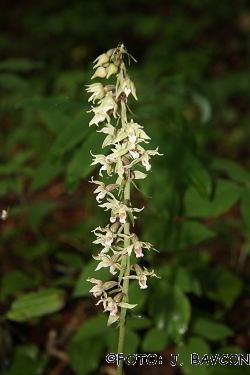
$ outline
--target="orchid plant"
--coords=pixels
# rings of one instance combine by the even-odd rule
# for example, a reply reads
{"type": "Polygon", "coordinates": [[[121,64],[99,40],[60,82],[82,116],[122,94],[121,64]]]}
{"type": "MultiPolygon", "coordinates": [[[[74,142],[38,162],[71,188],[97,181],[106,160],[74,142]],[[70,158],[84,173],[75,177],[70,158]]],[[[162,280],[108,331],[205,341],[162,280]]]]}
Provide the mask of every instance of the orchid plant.
{"type": "MultiPolygon", "coordinates": [[[[127,310],[132,309],[137,305],[129,303],[129,279],[137,279],[141,289],[147,289],[147,276],[156,276],[153,270],[149,272],[145,267],[141,268],[137,263],[131,264],[131,255],[133,251],[137,259],[144,256],[143,249],[149,250],[154,249],[151,243],[140,241],[138,237],[131,229],[134,225],[136,218],[135,214],[144,208],[134,208],[131,203],[131,184],[137,188],[135,181],[146,177],[151,168],[150,157],[154,155],[161,155],[157,150],[145,150],[143,146],[149,143],[150,138],[139,124],[128,118],[128,113],[132,114],[127,103],[131,94],[137,101],[136,88],[127,72],[123,57],[127,55],[129,62],[132,57],[127,51],[123,44],[119,44],[117,48],[112,49],[101,55],[94,61],[96,70],[91,79],[100,78],[108,79],[112,75],[116,75],[116,84],[103,84],[99,82],[87,86],[87,92],[91,94],[88,101],[92,101],[94,105],[89,112],[93,112],[94,116],[88,125],[95,125],[106,135],[101,148],[109,147],[109,153],[94,155],[92,165],[100,164],[99,174],[102,178],[105,170],[109,178],[114,179],[108,186],[101,181],[96,180],[92,177],[90,182],[98,186],[94,191],[99,206],[110,213],[110,222],[104,227],[98,227],[92,231],[96,237],[94,243],[103,246],[98,255],[92,257],[99,262],[95,270],[99,270],[103,267],[108,267],[112,275],[118,274],[117,280],[105,282],[94,278],[89,278],[88,281],[95,284],[90,291],[94,297],[99,298],[97,305],[102,303],[104,310],[109,312],[108,325],[118,321],[120,327],[118,353],[123,353],[127,310]]],[[[122,365],[120,365],[117,373],[122,373],[122,365]]]]}

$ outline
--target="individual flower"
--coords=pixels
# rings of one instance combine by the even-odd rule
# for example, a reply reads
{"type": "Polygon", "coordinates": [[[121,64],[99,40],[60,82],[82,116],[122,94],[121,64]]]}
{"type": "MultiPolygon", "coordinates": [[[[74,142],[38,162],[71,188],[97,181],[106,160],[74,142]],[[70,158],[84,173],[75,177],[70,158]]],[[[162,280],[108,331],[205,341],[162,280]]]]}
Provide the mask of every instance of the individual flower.
{"type": "Polygon", "coordinates": [[[130,94],[131,93],[137,101],[138,99],[136,95],[136,89],[134,84],[131,80],[129,75],[127,74],[125,78],[122,82],[118,91],[117,92],[116,98],[118,98],[123,92],[127,98],[130,94]]]}
{"type": "Polygon", "coordinates": [[[95,244],[101,244],[104,248],[101,252],[101,254],[104,253],[108,252],[114,240],[115,240],[117,236],[108,226],[105,228],[97,227],[97,228],[93,230],[93,231],[97,238],[95,241],[92,242],[95,244]],[[105,233],[105,234],[98,232],[96,231],[100,231],[105,233]]]}
{"type": "Polygon", "coordinates": [[[136,273],[136,275],[124,276],[123,279],[136,279],[139,281],[139,285],[141,289],[145,289],[148,287],[146,283],[147,279],[147,276],[161,278],[154,274],[154,270],[153,269],[150,273],[145,266],[143,271],[139,265],[136,264],[133,264],[132,268],[133,267],[136,273]]]}
{"type": "Polygon", "coordinates": [[[105,198],[106,194],[113,198],[115,198],[111,192],[112,191],[115,189],[119,188],[119,185],[117,184],[112,184],[105,186],[106,185],[102,182],[95,180],[94,181],[92,176],[91,179],[92,180],[88,182],[92,183],[96,183],[95,184],[99,185],[98,188],[94,190],[95,195],[97,193],[98,193],[96,197],[97,202],[100,203],[101,200],[105,198]]]}
{"type": "Polygon", "coordinates": [[[124,295],[123,293],[118,293],[114,298],[110,297],[105,298],[101,297],[101,299],[95,304],[98,305],[101,303],[103,303],[104,312],[109,310],[110,314],[108,324],[109,325],[120,319],[120,315],[118,310],[118,306],[119,307],[130,309],[134,308],[138,304],[131,304],[124,302],[120,302],[124,295]]]}
{"type": "MultiPolygon", "coordinates": [[[[96,113],[92,120],[89,122],[89,126],[93,125],[94,124],[98,126],[99,126],[99,123],[105,121],[110,122],[110,118],[108,114],[106,112],[102,111],[101,111],[97,113],[96,113]]],[[[90,112],[92,111],[87,111],[90,112]]]]}
{"type": "Polygon", "coordinates": [[[95,271],[96,271],[102,268],[110,267],[110,273],[114,275],[118,272],[115,271],[115,269],[121,270],[121,267],[119,263],[117,263],[120,259],[120,254],[116,254],[111,257],[108,255],[104,254],[100,254],[97,256],[92,255],[95,260],[100,260],[100,262],[96,268],[95,271]]]}
{"type": "Polygon", "coordinates": [[[89,93],[93,93],[88,100],[89,101],[93,101],[95,104],[95,100],[100,99],[102,99],[106,94],[106,93],[102,84],[100,83],[95,83],[87,86],[86,92],[87,91],[89,93]]]}
{"type": "Polygon", "coordinates": [[[107,71],[105,67],[99,66],[101,67],[98,67],[96,71],[92,77],[90,78],[93,79],[97,77],[101,78],[105,78],[107,75],[107,71]]]}
{"type": "Polygon", "coordinates": [[[92,107],[92,111],[96,114],[100,112],[102,112],[106,113],[112,110],[113,112],[114,117],[116,118],[116,114],[118,107],[117,103],[116,102],[113,97],[112,93],[107,92],[104,98],[98,102],[100,106],[96,107],[92,107]]]}
{"type": "Polygon", "coordinates": [[[102,294],[106,295],[106,291],[112,288],[117,285],[118,285],[118,282],[114,281],[109,281],[104,283],[100,280],[93,278],[88,278],[87,281],[97,284],[88,292],[93,293],[94,298],[101,296],[102,294]]]}
{"type": "Polygon", "coordinates": [[[99,175],[103,177],[102,172],[102,171],[106,170],[108,175],[111,176],[113,169],[111,164],[115,161],[108,156],[106,156],[101,154],[95,155],[92,154],[93,157],[94,155],[93,163],[92,161],[91,165],[99,164],[98,163],[102,164],[102,166],[99,171],[99,175]]]}

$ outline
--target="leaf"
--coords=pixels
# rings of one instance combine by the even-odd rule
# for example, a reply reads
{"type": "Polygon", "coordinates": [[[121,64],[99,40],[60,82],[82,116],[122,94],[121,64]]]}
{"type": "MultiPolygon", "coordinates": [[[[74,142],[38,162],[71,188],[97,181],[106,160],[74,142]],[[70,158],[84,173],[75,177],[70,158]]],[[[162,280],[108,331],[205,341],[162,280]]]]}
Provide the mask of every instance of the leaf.
{"type": "Polygon", "coordinates": [[[82,255],[71,253],[59,252],[56,257],[60,262],[64,263],[67,267],[72,268],[77,270],[83,268],[84,263],[82,255]]]}
{"type": "Polygon", "coordinates": [[[250,229],[250,190],[246,188],[242,190],[242,197],[240,207],[242,216],[244,220],[244,222],[248,230],[250,229]]]}
{"type": "Polygon", "coordinates": [[[246,170],[240,165],[233,161],[227,159],[221,158],[213,158],[211,165],[211,168],[225,172],[226,172],[229,177],[233,180],[243,183],[250,183],[250,173],[246,170]]]}
{"type": "Polygon", "coordinates": [[[209,340],[221,340],[233,335],[234,335],[234,332],[228,327],[224,324],[204,317],[197,317],[192,325],[191,330],[194,334],[201,336],[209,340]]]}
{"type": "Polygon", "coordinates": [[[166,331],[163,331],[156,328],[153,328],[148,331],[143,339],[142,344],[142,348],[143,352],[151,352],[163,351],[167,346],[169,342],[166,331]]]}
{"type": "Polygon", "coordinates": [[[208,369],[210,375],[235,375],[237,372],[237,375],[250,375],[249,366],[249,354],[246,354],[242,348],[235,346],[221,346],[214,354],[213,352],[213,357],[216,358],[216,354],[219,358],[214,364],[210,362],[208,369]]]}
{"type": "Polygon", "coordinates": [[[58,208],[58,202],[54,201],[44,200],[43,201],[33,202],[27,206],[27,211],[28,219],[30,226],[32,230],[36,231],[43,221],[47,215],[53,211],[57,206],[58,208]]]}
{"type": "Polygon", "coordinates": [[[89,341],[83,340],[77,340],[74,336],[69,343],[68,346],[69,362],[76,375],[83,375],[91,373],[96,370],[97,370],[103,353],[105,348],[104,342],[102,337],[98,337],[98,339],[94,338],[87,340],[89,341]]]}
{"type": "MultiPolygon", "coordinates": [[[[143,330],[150,327],[152,324],[152,323],[148,318],[144,317],[143,317],[140,319],[135,318],[135,317],[128,315],[126,325],[127,323],[127,328],[131,330],[138,330],[142,329],[143,330]]],[[[130,289],[129,291],[129,296],[130,294],[130,289]]],[[[134,309],[133,310],[134,312],[134,309]]]]}
{"type": "Polygon", "coordinates": [[[49,154],[50,154],[52,158],[56,158],[63,155],[64,153],[72,148],[82,141],[83,141],[90,131],[88,123],[89,123],[85,107],[75,116],[70,124],[60,132],[57,138],[51,147],[49,154]]]}
{"type": "Polygon", "coordinates": [[[69,122],[69,116],[66,115],[61,112],[57,111],[52,111],[48,108],[47,110],[43,109],[39,110],[38,114],[42,122],[44,122],[48,129],[50,131],[56,134],[57,134],[61,133],[64,128],[69,122]]]}
{"type": "Polygon", "coordinates": [[[183,164],[183,168],[187,175],[188,180],[191,182],[196,189],[199,194],[203,197],[208,199],[211,195],[212,191],[212,183],[211,178],[205,167],[201,162],[201,161],[194,156],[189,152],[187,151],[184,156],[183,164]]]}
{"type": "Polygon", "coordinates": [[[12,302],[10,310],[8,311],[6,315],[8,319],[19,322],[23,322],[29,320],[33,318],[38,317],[55,312],[59,310],[64,306],[65,300],[64,290],[50,288],[44,289],[37,292],[34,292],[23,295],[12,302]]]}
{"type": "Polygon", "coordinates": [[[176,286],[180,287],[181,290],[185,292],[194,293],[200,296],[202,292],[200,284],[197,278],[185,268],[183,267],[169,264],[163,266],[158,269],[158,273],[163,277],[167,279],[169,283],[171,283],[176,286]]]}
{"type": "Polygon", "coordinates": [[[218,265],[211,271],[210,269],[210,280],[206,279],[204,286],[206,295],[210,298],[214,300],[222,303],[227,309],[231,308],[236,299],[240,294],[243,287],[243,283],[240,277],[235,274],[224,267],[225,266],[218,265]]]}
{"type": "Polygon", "coordinates": [[[185,295],[178,286],[172,286],[168,284],[162,279],[161,281],[157,280],[157,285],[153,291],[149,298],[149,311],[151,316],[156,323],[158,329],[166,332],[172,339],[177,340],[181,338],[187,330],[190,317],[191,310],[189,301],[185,295]]]}
{"type": "Polygon", "coordinates": [[[12,272],[2,275],[1,289],[0,298],[1,300],[5,300],[7,297],[16,295],[20,292],[29,288],[32,287],[32,280],[24,273],[20,271],[12,271],[12,272]]]}
{"type": "Polygon", "coordinates": [[[49,359],[47,355],[39,356],[39,352],[37,346],[33,344],[29,344],[27,345],[20,345],[16,346],[14,353],[13,360],[12,358],[12,363],[8,371],[7,375],[43,375],[47,364],[49,359]]]}
{"type": "MultiPolygon", "coordinates": [[[[96,165],[91,166],[92,156],[90,151],[94,154],[99,152],[100,148],[99,143],[99,135],[94,132],[85,140],[81,148],[77,149],[72,159],[67,168],[66,175],[66,179],[67,189],[69,193],[72,193],[77,185],[79,179],[82,178],[87,177],[92,171],[96,169],[96,165]]],[[[106,149],[103,153],[104,154],[108,152],[106,149]]]]}
{"type": "Polygon", "coordinates": [[[81,375],[96,370],[99,364],[105,345],[105,338],[108,333],[110,328],[107,325],[108,314],[101,313],[91,318],[86,321],[75,335],[71,339],[68,345],[68,352],[71,366],[77,374],[81,375]]]}
{"type": "Polygon", "coordinates": [[[196,189],[194,187],[190,187],[187,191],[185,197],[185,215],[188,217],[216,217],[226,212],[239,200],[242,190],[239,186],[232,182],[226,180],[218,179],[213,199],[209,201],[200,196],[196,189]]]}
{"type": "Polygon", "coordinates": [[[172,226],[170,231],[169,236],[166,240],[166,250],[182,249],[212,238],[215,236],[215,232],[214,232],[198,222],[194,221],[185,221],[181,223],[176,223],[172,226]]]}
{"type": "Polygon", "coordinates": [[[2,60],[0,63],[0,70],[4,70],[20,72],[27,72],[34,69],[39,69],[44,67],[44,63],[41,61],[34,61],[22,58],[10,59],[2,60]]]}
{"type": "Polygon", "coordinates": [[[203,375],[207,374],[207,363],[199,364],[196,367],[193,363],[192,358],[197,358],[202,359],[204,355],[210,355],[210,348],[204,340],[200,338],[196,337],[190,337],[187,341],[183,343],[176,348],[176,351],[179,356],[177,362],[181,367],[185,374],[190,375],[203,375]],[[191,360],[189,359],[191,355],[191,360]]]}
{"type": "Polygon", "coordinates": [[[84,266],[83,270],[76,283],[75,288],[73,292],[73,297],[91,296],[90,295],[89,290],[95,285],[87,281],[87,278],[91,278],[94,277],[94,278],[102,280],[104,283],[112,278],[112,274],[109,273],[107,269],[103,268],[97,271],[94,270],[97,266],[97,262],[93,258],[88,264],[84,266]]]}
{"type": "Polygon", "coordinates": [[[16,74],[12,73],[3,73],[1,74],[0,75],[0,86],[1,90],[7,91],[9,92],[22,91],[26,91],[29,87],[29,86],[28,82],[16,74]]]}
{"type": "Polygon", "coordinates": [[[53,162],[51,160],[47,158],[39,165],[37,167],[34,172],[32,182],[29,190],[32,193],[45,187],[46,186],[63,172],[63,167],[60,163],[56,162],[57,161],[53,162]]]}

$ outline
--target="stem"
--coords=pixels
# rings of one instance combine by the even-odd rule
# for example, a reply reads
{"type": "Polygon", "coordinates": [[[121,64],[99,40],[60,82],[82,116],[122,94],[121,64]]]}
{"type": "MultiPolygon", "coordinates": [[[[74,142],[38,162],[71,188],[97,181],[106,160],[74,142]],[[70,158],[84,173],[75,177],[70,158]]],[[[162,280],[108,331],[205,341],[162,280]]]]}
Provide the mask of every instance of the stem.
{"type": "MultiPolygon", "coordinates": [[[[121,308],[120,325],[119,334],[118,349],[118,353],[124,353],[124,348],[126,328],[126,322],[127,308],[121,308]]],[[[129,279],[123,279],[123,284],[122,291],[124,295],[122,302],[129,302],[128,294],[129,286],[129,279]]],[[[122,259],[122,266],[125,269],[124,276],[130,276],[130,258],[128,255],[122,259]]],[[[130,200],[130,180],[128,175],[127,177],[124,193],[124,200],[130,200]]],[[[126,222],[124,226],[124,234],[129,235],[130,233],[130,223],[126,222]]],[[[123,359],[117,369],[117,375],[122,375],[123,371],[123,359]]],[[[124,239],[124,248],[130,246],[130,240],[127,236],[124,239]]]]}

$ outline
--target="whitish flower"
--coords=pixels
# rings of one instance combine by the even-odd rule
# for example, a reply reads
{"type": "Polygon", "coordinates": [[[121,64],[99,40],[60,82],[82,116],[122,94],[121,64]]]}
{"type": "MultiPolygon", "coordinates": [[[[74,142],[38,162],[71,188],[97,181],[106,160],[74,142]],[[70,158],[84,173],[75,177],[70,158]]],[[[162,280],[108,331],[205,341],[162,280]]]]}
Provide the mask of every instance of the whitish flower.
{"type": "Polygon", "coordinates": [[[105,248],[101,251],[101,255],[103,253],[107,253],[112,245],[113,242],[117,235],[111,230],[110,231],[109,227],[104,228],[98,227],[92,231],[96,235],[97,239],[92,243],[96,244],[100,244],[105,248]],[[105,233],[105,234],[98,232],[96,231],[100,231],[105,233]]]}
{"type": "Polygon", "coordinates": [[[136,275],[124,276],[123,279],[136,279],[139,281],[139,285],[141,289],[145,289],[148,287],[146,283],[147,279],[147,276],[160,278],[155,274],[153,269],[150,273],[147,269],[148,268],[142,267],[145,269],[143,270],[139,265],[135,264],[134,263],[133,267],[136,273],[136,275]]]}
{"type": "Polygon", "coordinates": [[[93,163],[92,161],[91,165],[99,164],[98,163],[102,164],[102,166],[99,171],[99,175],[103,177],[102,172],[104,170],[106,170],[108,175],[111,176],[113,169],[111,165],[112,164],[114,160],[113,160],[108,156],[103,155],[101,154],[95,155],[91,153],[92,156],[94,156],[93,163]]]}
{"type": "Polygon", "coordinates": [[[98,256],[94,256],[92,257],[96,260],[100,260],[101,261],[98,265],[95,270],[96,271],[102,268],[110,267],[110,273],[114,275],[118,272],[115,271],[115,269],[117,269],[121,270],[121,267],[119,263],[116,262],[120,260],[120,254],[116,254],[111,257],[109,255],[103,254],[99,254],[98,256]]]}
{"type": "Polygon", "coordinates": [[[102,84],[100,83],[93,83],[95,84],[87,85],[86,84],[87,88],[86,91],[89,93],[93,93],[89,99],[87,100],[89,101],[93,101],[95,104],[95,100],[100,99],[102,99],[106,94],[106,93],[102,84]]]}
{"type": "Polygon", "coordinates": [[[114,281],[109,281],[104,283],[100,280],[92,278],[88,278],[87,281],[97,284],[88,292],[93,293],[94,298],[101,296],[102,294],[106,295],[106,290],[108,290],[112,288],[117,285],[118,285],[118,282],[114,281]]]}
{"type": "Polygon", "coordinates": [[[119,320],[120,316],[119,314],[118,307],[120,307],[130,309],[134,308],[138,304],[131,304],[124,302],[120,302],[123,297],[123,293],[119,293],[113,298],[109,297],[103,298],[103,297],[98,301],[96,305],[98,305],[103,302],[104,311],[109,311],[110,313],[108,324],[109,325],[113,323],[118,320],[119,320]]]}
{"type": "Polygon", "coordinates": [[[132,94],[137,101],[138,99],[136,95],[136,89],[134,84],[131,80],[129,75],[127,74],[124,80],[123,80],[117,93],[117,98],[119,97],[121,93],[124,93],[126,96],[127,98],[132,92],[132,94]]]}
{"type": "Polygon", "coordinates": [[[96,114],[100,112],[104,112],[106,113],[110,111],[111,110],[113,110],[113,114],[116,119],[116,112],[118,108],[118,106],[116,102],[113,97],[112,93],[109,93],[108,91],[103,99],[98,102],[100,105],[97,107],[92,107],[92,111],[96,114]]]}
{"type": "MultiPolygon", "coordinates": [[[[96,113],[92,120],[90,121],[89,126],[90,126],[94,124],[98,126],[100,125],[97,125],[101,122],[105,121],[110,122],[110,118],[108,114],[106,112],[102,111],[101,111],[97,113],[96,113]]],[[[90,112],[92,111],[87,111],[90,112]]]]}
{"type": "Polygon", "coordinates": [[[96,199],[98,203],[106,196],[106,194],[113,198],[115,198],[111,192],[112,191],[117,188],[119,188],[119,185],[117,184],[112,184],[105,186],[106,185],[102,182],[95,180],[93,180],[93,177],[91,177],[91,181],[88,182],[93,183],[99,185],[97,189],[93,190],[95,191],[93,192],[97,194],[96,199]]]}

